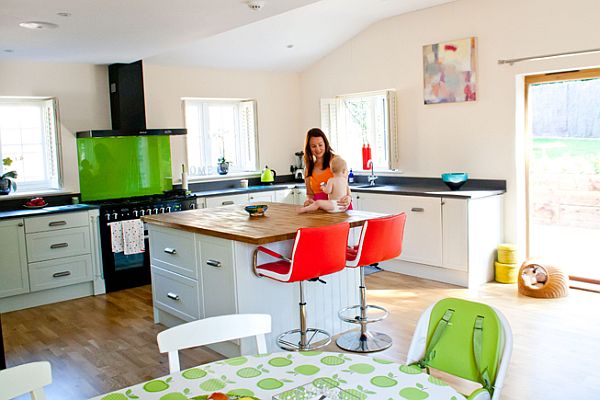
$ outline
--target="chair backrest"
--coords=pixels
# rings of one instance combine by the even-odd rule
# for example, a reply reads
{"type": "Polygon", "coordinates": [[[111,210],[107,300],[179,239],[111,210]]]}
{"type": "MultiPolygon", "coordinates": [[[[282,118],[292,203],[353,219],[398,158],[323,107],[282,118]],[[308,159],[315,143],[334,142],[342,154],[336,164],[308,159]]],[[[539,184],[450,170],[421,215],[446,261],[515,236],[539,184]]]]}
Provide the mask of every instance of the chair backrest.
{"type": "Polygon", "coordinates": [[[373,219],[366,221],[362,228],[357,251],[357,255],[355,259],[348,262],[348,266],[364,266],[392,259],[399,256],[402,251],[403,234],[406,221],[406,214],[403,213],[395,215],[373,219]]]}
{"type": "Polygon", "coordinates": [[[32,400],[45,400],[43,387],[52,383],[51,367],[50,363],[45,361],[41,361],[15,366],[4,370],[0,370],[0,400],[5,400],[12,399],[27,393],[30,393],[32,400]]]}
{"type": "Polygon", "coordinates": [[[512,332],[508,322],[501,312],[485,304],[454,298],[448,298],[439,301],[427,309],[420,318],[415,331],[408,354],[407,364],[422,361],[428,366],[468,380],[484,384],[482,372],[485,371],[494,390],[492,399],[499,399],[512,350],[512,332]],[[439,325],[446,325],[441,332],[435,333],[439,325]],[[444,324],[444,319],[449,320],[448,324],[444,324]],[[481,325],[481,331],[476,332],[481,325]],[[426,354],[431,355],[427,360],[426,354]]]}
{"type": "Polygon", "coordinates": [[[291,257],[290,275],[288,282],[301,281],[326,275],[337,272],[345,268],[346,249],[348,240],[349,228],[349,223],[344,222],[338,224],[312,228],[302,228],[298,229],[291,257]]]}
{"type": "Polygon", "coordinates": [[[233,314],[207,318],[186,323],[173,327],[161,332],[157,336],[158,347],[161,353],[168,352],[170,373],[178,372],[180,368],[178,351],[184,349],[241,338],[256,336],[257,352],[262,354],[267,352],[265,334],[271,333],[271,316],[267,314],[233,314]]]}

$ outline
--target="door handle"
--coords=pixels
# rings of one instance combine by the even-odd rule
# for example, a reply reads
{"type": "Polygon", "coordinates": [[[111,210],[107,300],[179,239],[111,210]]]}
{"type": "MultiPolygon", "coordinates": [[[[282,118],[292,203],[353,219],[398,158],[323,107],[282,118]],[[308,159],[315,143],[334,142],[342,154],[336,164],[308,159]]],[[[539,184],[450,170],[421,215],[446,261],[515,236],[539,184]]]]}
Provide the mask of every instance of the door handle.
{"type": "Polygon", "coordinates": [[[210,266],[220,268],[222,265],[220,261],[210,259],[206,261],[206,264],[210,266]]]}
{"type": "Polygon", "coordinates": [[[411,208],[411,211],[414,212],[423,212],[425,211],[424,208],[418,207],[415,207],[411,208]]]}
{"type": "Polygon", "coordinates": [[[223,200],[222,205],[233,205],[234,203],[234,201],[230,200],[226,201],[224,201],[223,200]]]}
{"type": "Polygon", "coordinates": [[[67,222],[65,221],[51,221],[53,222],[49,222],[48,226],[54,227],[57,226],[62,226],[67,224],[67,222]]]}
{"type": "Polygon", "coordinates": [[[165,248],[164,251],[166,253],[173,255],[177,254],[177,252],[175,248],[165,248]]]}
{"type": "Polygon", "coordinates": [[[49,247],[52,249],[64,248],[68,247],[68,243],[56,243],[58,244],[53,244],[49,247]]]}
{"type": "Polygon", "coordinates": [[[169,292],[168,294],[167,292],[167,297],[173,300],[177,301],[181,301],[181,299],[179,295],[174,293],[169,292]]]}
{"type": "Polygon", "coordinates": [[[55,278],[68,276],[72,274],[71,273],[70,271],[61,271],[63,272],[58,272],[53,274],[52,276],[55,278]]]}

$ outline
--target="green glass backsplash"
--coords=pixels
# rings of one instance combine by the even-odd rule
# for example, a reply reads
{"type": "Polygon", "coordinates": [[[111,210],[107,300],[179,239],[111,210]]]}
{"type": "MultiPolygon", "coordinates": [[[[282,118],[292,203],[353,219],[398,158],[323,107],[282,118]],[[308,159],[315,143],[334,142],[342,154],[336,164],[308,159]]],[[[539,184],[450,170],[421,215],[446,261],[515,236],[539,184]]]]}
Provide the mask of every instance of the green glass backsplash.
{"type": "Polygon", "coordinates": [[[80,187],[81,196],[83,201],[111,199],[156,194],[172,189],[172,179],[170,149],[170,136],[124,136],[118,137],[84,138],[77,139],[80,187]]]}

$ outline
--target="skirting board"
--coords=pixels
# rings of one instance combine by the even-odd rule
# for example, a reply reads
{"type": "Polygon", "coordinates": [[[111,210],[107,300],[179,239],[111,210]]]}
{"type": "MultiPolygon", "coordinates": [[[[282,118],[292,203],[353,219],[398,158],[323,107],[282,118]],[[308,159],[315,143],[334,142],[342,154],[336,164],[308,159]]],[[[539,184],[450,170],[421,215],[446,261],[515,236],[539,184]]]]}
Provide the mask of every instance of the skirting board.
{"type": "MultiPolygon", "coordinates": [[[[394,260],[381,263],[380,262],[379,267],[387,271],[408,275],[431,280],[452,284],[464,287],[469,287],[468,273],[463,271],[455,270],[427,265],[408,262],[400,260],[394,260]]],[[[472,282],[470,286],[475,286],[481,283],[476,284],[472,282]]]]}
{"type": "Polygon", "coordinates": [[[92,282],[83,282],[83,283],[45,290],[7,297],[0,299],[0,312],[4,313],[53,303],[94,295],[94,288],[92,282]]]}

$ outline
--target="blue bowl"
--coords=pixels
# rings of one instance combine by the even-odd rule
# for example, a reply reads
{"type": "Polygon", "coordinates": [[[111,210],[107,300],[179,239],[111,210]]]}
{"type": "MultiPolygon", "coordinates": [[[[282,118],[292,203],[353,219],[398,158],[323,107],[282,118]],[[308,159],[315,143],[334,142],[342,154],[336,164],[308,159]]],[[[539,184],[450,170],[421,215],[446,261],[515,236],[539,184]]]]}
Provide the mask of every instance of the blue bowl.
{"type": "Polygon", "coordinates": [[[469,177],[467,173],[445,173],[441,175],[441,177],[443,182],[452,190],[459,190],[467,181],[469,177]]]}
{"type": "Polygon", "coordinates": [[[268,208],[268,206],[266,205],[249,205],[244,207],[245,211],[249,213],[251,217],[252,216],[263,216],[268,208]]]}

